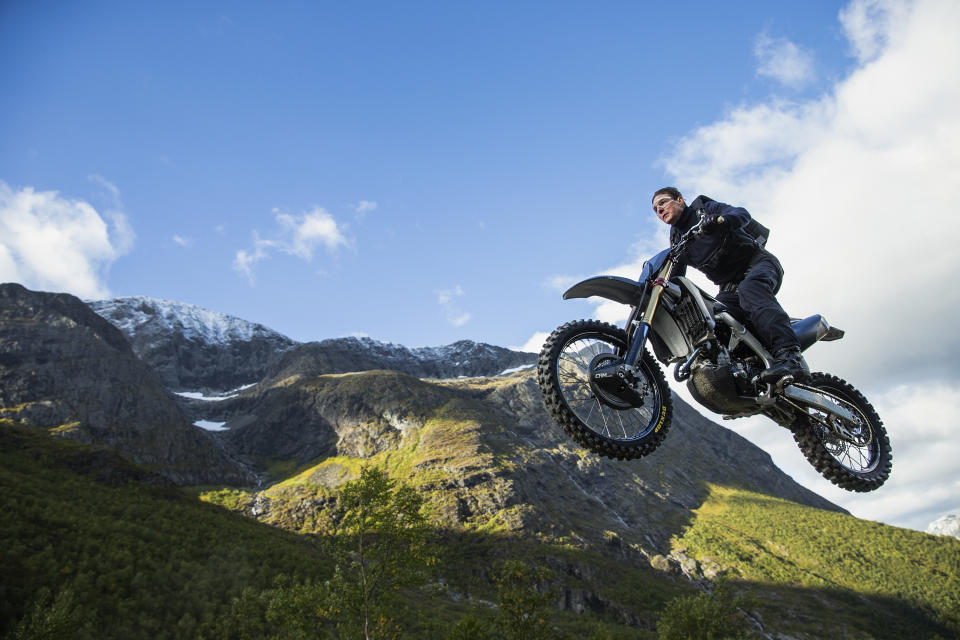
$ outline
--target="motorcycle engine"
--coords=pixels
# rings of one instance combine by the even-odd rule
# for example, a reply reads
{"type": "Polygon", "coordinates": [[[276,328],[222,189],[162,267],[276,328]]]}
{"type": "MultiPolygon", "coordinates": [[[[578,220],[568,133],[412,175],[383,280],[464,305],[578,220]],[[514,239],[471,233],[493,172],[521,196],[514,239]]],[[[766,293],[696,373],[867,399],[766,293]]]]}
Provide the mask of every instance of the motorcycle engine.
{"type": "Polygon", "coordinates": [[[701,404],[713,412],[721,414],[729,414],[738,413],[755,406],[755,402],[750,397],[740,397],[745,390],[741,388],[743,383],[738,383],[738,376],[742,381],[746,376],[746,372],[735,364],[721,365],[702,363],[694,368],[687,382],[688,389],[693,397],[701,404]]]}

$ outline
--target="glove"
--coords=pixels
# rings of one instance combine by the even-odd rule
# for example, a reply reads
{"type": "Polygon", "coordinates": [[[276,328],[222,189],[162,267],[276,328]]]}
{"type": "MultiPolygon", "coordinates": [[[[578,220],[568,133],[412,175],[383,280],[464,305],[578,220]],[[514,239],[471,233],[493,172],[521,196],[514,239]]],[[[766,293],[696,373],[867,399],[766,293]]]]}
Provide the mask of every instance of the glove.
{"type": "Polygon", "coordinates": [[[721,215],[711,214],[705,217],[703,225],[703,231],[705,234],[712,235],[718,233],[725,224],[724,218],[721,215]]]}

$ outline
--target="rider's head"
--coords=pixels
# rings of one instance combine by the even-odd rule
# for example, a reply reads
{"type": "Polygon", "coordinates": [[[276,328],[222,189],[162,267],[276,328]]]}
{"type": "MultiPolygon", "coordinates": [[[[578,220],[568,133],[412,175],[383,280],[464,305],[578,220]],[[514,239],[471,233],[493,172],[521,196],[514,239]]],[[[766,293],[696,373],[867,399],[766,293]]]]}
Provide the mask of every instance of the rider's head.
{"type": "Polygon", "coordinates": [[[674,187],[663,187],[655,192],[652,199],[653,208],[658,217],[667,224],[674,224],[678,221],[686,206],[683,197],[678,189],[674,187]]]}

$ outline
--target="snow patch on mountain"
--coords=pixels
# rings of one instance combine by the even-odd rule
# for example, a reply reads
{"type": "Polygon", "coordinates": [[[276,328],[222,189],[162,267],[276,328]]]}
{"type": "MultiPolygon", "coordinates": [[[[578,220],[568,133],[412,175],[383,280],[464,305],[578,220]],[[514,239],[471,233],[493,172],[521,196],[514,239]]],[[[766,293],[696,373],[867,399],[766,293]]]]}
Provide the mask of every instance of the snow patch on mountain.
{"type": "Polygon", "coordinates": [[[516,367],[506,369],[498,374],[501,376],[506,376],[525,370],[533,368],[537,365],[533,364],[529,364],[527,365],[523,365],[516,367]]]}
{"type": "Polygon", "coordinates": [[[230,430],[225,426],[226,422],[218,422],[203,420],[198,420],[193,423],[195,427],[198,427],[208,431],[225,431],[230,430]]]}
{"type": "Polygon", "coordinates": [[[455,366],[465,366],[470,364],[473,360],[485,357],[493,359],[501,355],[509,350],[485,343],[479,343],[469,340],[461,340],[448,345],[429,347],[417,347],[411,348],[403,345],[381,341],[368,337],[352,337],[336,339],[343,342],[351,343],[371,353],[394,358],[410,358],[423,362],[447,362],[455,366]]]}
{"type": "Polygon", "coordinates": [[[945,515],[929,524],[925,532],[936,535],[943,535],[955,537],[960,539],[960,515],[945,515]]]}
{"type": "Polygon", "coordinates": [[[189,392],[174,392],[175,395],[185,398],[210,402],[218,402],[238,397],[240,392],[253,387],[258,383],[251,383],[225,392],[217,395],[208,395],[201,391],[189,392]]]}

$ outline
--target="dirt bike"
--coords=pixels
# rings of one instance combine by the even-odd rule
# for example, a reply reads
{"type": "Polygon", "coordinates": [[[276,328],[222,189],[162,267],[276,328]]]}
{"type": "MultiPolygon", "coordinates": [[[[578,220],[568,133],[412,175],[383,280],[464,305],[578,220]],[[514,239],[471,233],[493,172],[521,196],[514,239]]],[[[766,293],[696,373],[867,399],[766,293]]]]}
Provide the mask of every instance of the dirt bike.
{"type": "MultiPolygon", "coordinates": [[[[881,487],[891,472],[892,450],[883,422],[866,398],[846,381],[826,373],[812,373],[808,382],[796,383],[789,377],[772,384],[761,381],[760,374],[772,364],[773,357],[747,326],[736,319],[726,307],[685,277],[670,277],[688,246],[704,233],[704,217],[672,246],[645,262],[639,280],[603,275],[583,280],[565,292],[564,299],[600,296],[632,307],[624,329],[597,320],[579,320],[563,324],[548,337],[538,357],[537,378],[546,406],[562,429],[581,446],[606,457],[632,460],[652,453],[664,440],[672,420],[672,397],[661,368],[645,346],[651,345],[657,360],[666,365],[676,364],[674,375],[701,405],[727,419],[763,414],[790,430],[807,460],[828,480],[846,490],[865,492],[881,487]]],[[[841,339],[845,332],[833,327],[820,315],[790,321],[804,351],[816,342],[841,339]]]]}

